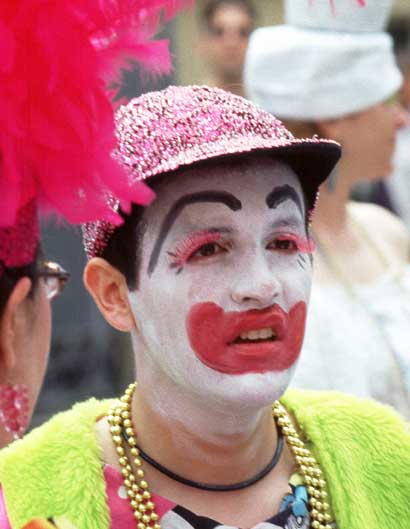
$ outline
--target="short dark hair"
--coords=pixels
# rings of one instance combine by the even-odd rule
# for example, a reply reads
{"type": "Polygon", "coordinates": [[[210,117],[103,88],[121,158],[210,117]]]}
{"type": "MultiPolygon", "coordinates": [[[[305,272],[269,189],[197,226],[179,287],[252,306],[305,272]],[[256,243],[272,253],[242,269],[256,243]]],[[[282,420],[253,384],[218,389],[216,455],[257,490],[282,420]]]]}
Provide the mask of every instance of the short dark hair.
{"type": "MultiPolygon", "coordinates": [[[[130,214],[120,213],[124,219],[124,223],[114,231],[110,239],[101,256],[103,258],[123,274],[126,280],[128,287],[131,291],[138,289],[140,271],[142,255],[142,242],[147,226],[144,217],[145,207],[133,205],[130,214]]],[[[156,192],[160,191],[161,187],[178,175],[194,167],[207,167],[224,162],[228,163],[233,161],[238,162],[250,157],[246,152],[240,156],[236,155],[202,161],[152,178],[149,183],[150,187],[156,192]]],[[[309,216],[308,211],[310,202],[302,185],[305,210],[305,221],[306,231],[309,235],[309,216]]],[[[275,159],[280,161],[280,157],[275,159]]]]}
{"type": "Polygon", "coordinates": [[[209,0],[205,5],[201,13],[201,21],[206,28],[210,28],[212,19],[217,11],[221,8],[225,6],[235,6],[245,11],[248,15],[252,22],[255,22],[256,16],[256,12],[255,8],[253,4],[250,0],[209,0]]]}
{"type": "MultiPolygon", "coordinates": [[[[124,220],[123,224],[115,229],[106,246],[101,257],[107,261],[124,275],[129,289],[132,291],[138,289],[139,277],[139,270],[141,265],[142,253],[142,241],[147,226],[144,217],[145,207],[133,204],[130,214],[119,211],[124,220]]],[[[150,188],[155,192],[167,181],[183,170],[182,168],[175,171],[164,173],[152,178],[149,183],[150,188]]]]}
{"type": "Polygon", "coordinates": [[[32,280],[32,285],[30,293],[30,297],[33,297],[37,286],[41,264],[44,259],[43,253],[40,245],[38,245],[33,261],[26,265],[20,267],[6,268],[0,260],[0,316],[3,314],[8,300],[15,286],[20,279],[24,277],[28,277],[32,280]]]}

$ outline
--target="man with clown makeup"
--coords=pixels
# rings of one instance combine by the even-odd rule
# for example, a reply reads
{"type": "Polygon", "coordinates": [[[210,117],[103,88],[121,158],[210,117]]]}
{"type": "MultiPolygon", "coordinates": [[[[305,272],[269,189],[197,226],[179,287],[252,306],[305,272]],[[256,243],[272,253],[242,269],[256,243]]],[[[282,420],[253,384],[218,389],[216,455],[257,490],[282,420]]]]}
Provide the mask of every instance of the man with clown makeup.
{"type": "Polygon", "coordinates": [[[315,139],[296,140],[275,117],[239,97],[210,87],[171,87],[161,92],[146,94],[119,109],[116,118],[118,144],[114,156],[127,170],[131,181],[149,183],[157,197],[147,208],[135,206],[119,228],[102,221],[84,227],[84,242],[89,260],[84,273],[85,284],[106,320],[117,329],[132,334],[137,379],[119,400],[99,402],[93,399],[60,414],[0,455],[0,480],[4,500],[3,517],[16,529],[36,518],[65,517],[76,529],[212,529],[216,527],[272,529],[364,529],[408,529],[410,517],[410,436],[400,417],[384,406],[335,393],[287,391],[302,346],[313,265],[309,223],[317,197],[317,190],[340,158],[340,147],[335,142],[315,139]]]}

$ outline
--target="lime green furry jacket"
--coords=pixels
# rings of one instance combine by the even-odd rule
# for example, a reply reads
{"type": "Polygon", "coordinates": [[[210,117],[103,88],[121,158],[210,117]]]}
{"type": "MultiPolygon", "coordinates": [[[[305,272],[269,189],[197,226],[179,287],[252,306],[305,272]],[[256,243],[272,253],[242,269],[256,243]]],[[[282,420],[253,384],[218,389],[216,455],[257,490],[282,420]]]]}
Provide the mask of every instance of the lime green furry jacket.
{"type": "MultiPolygon", "coordinates": [[[[410,436],[403,421],[390,409],[372,402],[334,393],[307,392],[292,390],[281,400],[295,416],[325,474],[329,488],[331,506],[339,529],[410,529],[410,436]]],[[[109,529],[110,520],[106,499],[100,449],[97,444],[94,429],[96,419],[106,413],[110,403],[92,399],[56,416],[47,423],[0,453],[0,479],[12,528],[18,529],[35,517],[45,518],[64,515],[79,529],[109,529]]]]}

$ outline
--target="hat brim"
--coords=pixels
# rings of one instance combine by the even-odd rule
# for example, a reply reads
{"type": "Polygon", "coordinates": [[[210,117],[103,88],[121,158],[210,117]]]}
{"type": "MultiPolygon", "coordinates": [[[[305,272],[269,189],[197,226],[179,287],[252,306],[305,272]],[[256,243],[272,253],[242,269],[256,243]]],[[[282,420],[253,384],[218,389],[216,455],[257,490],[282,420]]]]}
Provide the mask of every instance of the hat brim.
{"type": "Polygon", "coordinates": [[[282,160],[290,166],[299,178],[302,187],[307,199],[309,211],[313,211],[317,199],[319,186],[328,178],[340,159],[341,155],[341,148],[337,143],[311,140],[313,141],[306,140],[302,142],[293,143],[289,145],[272,150],[272,154],[277,158],[282,160]]]}
{"type": "MultiPolygon", "coordinates": [[[[298,177],[307,200],[307,205],[309,213],[313,212],[317,199],[319,187],[328,177],[335,167],[341,156],[341,148],[339,144],[330,140],[308,139],[296,139],[274,145],[268,140],[265,145],[263,140],[257,145],[242,146],[238,149],[229,149],[224,153],[213,153],[207,156],[203,155],[197,159],[180,163],[171,170],[188,168],[194,165],[202,163],[216,163],[220,160],[235,159],[239,157],[253,156],[257,154],[266,154],[289,165],[298,177]]],[[[151,177],[147,179],[147,183],[156,179],[151,177]]]]}
{"type": "Polygon", "coordinates": [[[317,199],[319,186],[326,180],[338,162],[341,156],[341,148],[339,144],[331,140],[321,139],[297,139],[282,141],[273,140],[268,138],[259,138],[252,142],[247,142],[242,137],[240,143],[225,143],[222,150],[220,146],[211,150],[205,154],[202,150],[182,159],[169,159],[151,170],[151,174],[144,179],[148,185],[153,182],[160,176],[179,170],[183,170],[202,163],[216,163],[220,160],[235,159],[239,157],[252,156],[256,154],[267,154],[288,164],[298,177],[306,197],[309,214],[313,211],[317,199]]]}

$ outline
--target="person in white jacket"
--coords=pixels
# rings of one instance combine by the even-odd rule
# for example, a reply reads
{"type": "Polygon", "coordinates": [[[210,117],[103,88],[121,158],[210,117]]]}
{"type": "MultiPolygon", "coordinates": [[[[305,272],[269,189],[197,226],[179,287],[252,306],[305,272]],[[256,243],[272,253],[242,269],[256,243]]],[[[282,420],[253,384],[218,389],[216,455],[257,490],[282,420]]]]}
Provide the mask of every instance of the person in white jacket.
{"type": "Polygon", "coordinates": [[[383,31],[392,3],[388,0],[369,1],[363,8],[350,0],[342,0],[331,6],[327,0],[303,3],[298,0],[286,0],[285,25],[259,29],[252,35],[245,65],[245,82],[248,96],[267,110],[280,116],[297,137],[317,135],[334,139],[342,143],[343,155],[328,184],[322,186],[317,211],[312,228],[317,247],[311,308],[304,347],[304,355],[293,382],[298,387],[342,390],[361,396],[373,397],[395,407],[406,416],[410,417],[410,338],[409,239],[407,230],[398,218],[378,206],[351,202],[349,197],[352,186],[357,183],[387,177],[391,171],[396,132],[404,123],[405,114],[394,98],[403,80],[394,58],[391,37],[383,31]]]}

